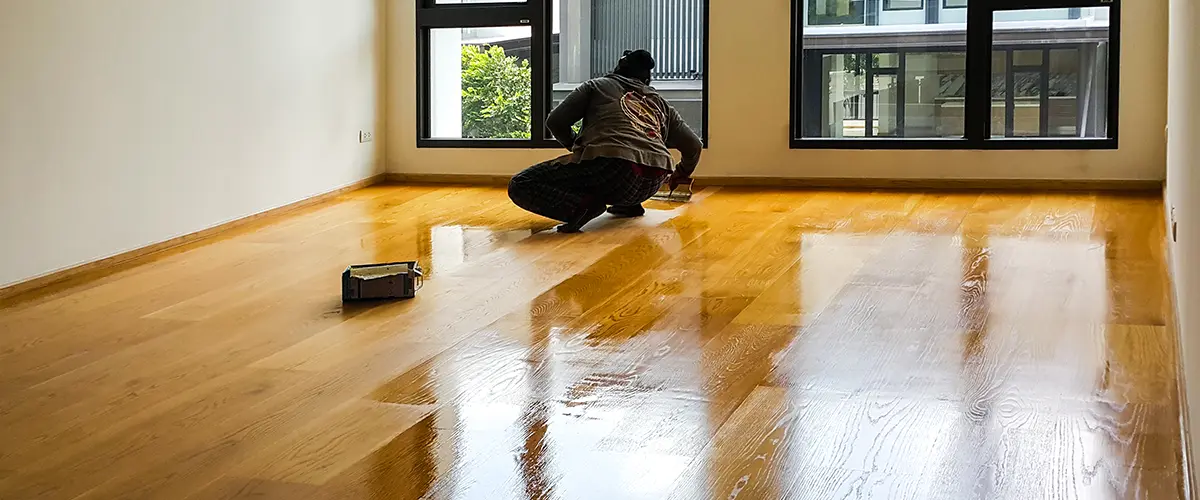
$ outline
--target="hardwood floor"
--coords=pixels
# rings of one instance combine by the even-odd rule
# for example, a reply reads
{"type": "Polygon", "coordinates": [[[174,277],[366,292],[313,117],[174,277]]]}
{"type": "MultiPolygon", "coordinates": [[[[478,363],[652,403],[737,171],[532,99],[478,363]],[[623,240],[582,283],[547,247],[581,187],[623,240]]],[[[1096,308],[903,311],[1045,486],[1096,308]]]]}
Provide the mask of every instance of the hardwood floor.
{"type": "Polygon", "coordinates": [[[0,303],[0,499],[659,499],[1181,499],[1177,351],[1166,298],[1161,200],[1137,196],[885,193],[708,189],[686,206],[655,205],[642,220],[600,219],[580,235],[555,235],[551,223],[513,208],[499,188],[379,186],[84,281],[0,303]],[[430,271],[425,287],[413,301],[342,306],[338,279],[345,265],[415,258],[430,271]]]}

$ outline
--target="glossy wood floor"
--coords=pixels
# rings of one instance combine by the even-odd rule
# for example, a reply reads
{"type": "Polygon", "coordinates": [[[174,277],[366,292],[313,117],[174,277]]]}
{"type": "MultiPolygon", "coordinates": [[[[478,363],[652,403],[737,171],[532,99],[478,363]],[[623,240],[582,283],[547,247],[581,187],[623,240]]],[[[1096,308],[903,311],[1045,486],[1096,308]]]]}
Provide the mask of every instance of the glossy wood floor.
{"type": "Polygon", "coordinates": [[[371,187],[326,204],[92,280],[5,303],[0,315],[0,499],[776,499],[1174,499],[1181,495],[1175,337],[1167,322],[1159,199],[1103,195],[1027,195],[708,190],[686,207],[659,205],[641,220],[600,219],[580,235],[555,235],[549,222],[520,212],[495,188],[371,187]],[[431,278],[411,302],[342,306],[338,278],[346,264],[415,258],[426,264],[431,278]]]}

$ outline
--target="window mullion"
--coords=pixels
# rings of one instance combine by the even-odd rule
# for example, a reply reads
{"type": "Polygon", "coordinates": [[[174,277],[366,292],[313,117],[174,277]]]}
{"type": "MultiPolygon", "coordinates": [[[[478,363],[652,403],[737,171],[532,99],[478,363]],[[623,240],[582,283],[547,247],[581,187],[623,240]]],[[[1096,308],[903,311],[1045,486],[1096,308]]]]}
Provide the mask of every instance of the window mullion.
{"type": "Polygon", "coordinates": [[[965,103],[965,136],[971,147],[980,147],[990,134],[991,118],[991,78],[992,24],[992,10],[984,7],[981,1],[967,8],[966,38],[967,42],[966,57],[966,74],[967,84],[965,103]]]}
{"type": "Polygon", "coordinates": [[[553,26],[551,0],[530,0],[530,4],[534,7],[531,12],[532,16],[532,27],[530,56],[531,66],[531,100],[530,139],[536,142],[546,140],[545,123],[552,97],[550,78],[551,52],[553,26]]]}

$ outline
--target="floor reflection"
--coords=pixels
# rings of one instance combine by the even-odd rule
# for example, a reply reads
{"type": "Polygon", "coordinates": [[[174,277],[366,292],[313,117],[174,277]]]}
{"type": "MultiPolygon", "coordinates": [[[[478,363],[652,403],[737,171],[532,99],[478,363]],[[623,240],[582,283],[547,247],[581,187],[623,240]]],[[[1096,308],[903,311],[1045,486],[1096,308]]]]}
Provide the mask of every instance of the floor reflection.
{"type": "Polygon", "coordinates": [[[641,220],[600,219],[582,235],[557,235],[552,224],[513,207],[501,189],[450,187],[374,187],[266,226],[260,226],[20,306],[0,314],[12,335],[0,336],[7,447],[0,452],[0,497],[382,499],[869,499],[1179,499],[1181,479],[1177,342],[1164,289],[1162,208],[1159,199],[1097,195],[890,193],[730,189],[699,194],[691,203],[658,207],[641,220]],[[331,280],[347,263],[415,259],[431,272],[425,288],[414,300],[340,307],[331,280]]]}
{"type": "MultiPolygon", "coordinates": [[[[374,394],[381,401],[438,408],[405,442],[423,442],[429,449],[406,448],[411,465],[379,476],[380,492],[390,491],[390,473],[414,478],[412,492],[426,498],[1034,498],[1053,490],[1072,498],[1127,498],[1133,492],[1170,489],[1170,480],[1146,466],[1173,467],[1177,460],[1168,444],[1156,448],[1141,419],[1178,418],[1151,401],[1150,395],[1175,389],[1171,373],[1130,371],[1148,352],[1128,340],[1162,335],[1161,354],[1175,358],[1164,333],[1111,324],[1113,311],[1154,324],[1132,298],[1115,298],[1113,290],[1143,286],[1143,276],[1105,258],[1108,246],[1079,232],[1092,221],[1069,211],[1035,214],[1045,207],[1034,200],[1018,211],[971,212],[898,200],[879,200],[874,212],[856,212],[818,224],[806,211],[729,224],[700,224],[685,211],[662,225],[673,232],[644,234],[616,225],[591,241],[620,244],[590,265],[448,351],[389,383],[374,394]],[[761,241],[739,241],[738,229],[769,235],[761,241]],[[910,225],[896,210],[921,213],[910,225]],[[1047,235],[1027,229],[1041,224],[1052,228],[1047,235]]],[[[495,232],[459,226],[430,227],[424,252],[441,273],[452,272],[499,248],[522,244],[532,231],[495,232]]]]}

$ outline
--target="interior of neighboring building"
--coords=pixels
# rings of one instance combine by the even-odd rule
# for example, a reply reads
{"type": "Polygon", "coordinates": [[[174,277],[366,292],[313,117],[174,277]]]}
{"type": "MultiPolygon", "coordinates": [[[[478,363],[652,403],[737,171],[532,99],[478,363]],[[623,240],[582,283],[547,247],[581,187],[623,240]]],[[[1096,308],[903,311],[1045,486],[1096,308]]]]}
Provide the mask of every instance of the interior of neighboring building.
{"type": "Polygon", "coordinates": [[[1200,270],[1189,258],[1200,253],[1200,75],[1200,6],[1187,0],[431,0],[41,0],[0,2],[0,499],[948,499],[1192,499],[1200,415],[1200,270]],[[526,169],[569,153],[548,115],[594,81],[611,81],[635,48],[650,51],[652,89],[704,146],[693,184],[674,185],[688,152],[675,151],[667,194],[643,201],[644,214],[594,213],[575,226],[532,213],[513,193],[526,169]],[[358,274],[376,263],[402,274],[358,274]]]}

